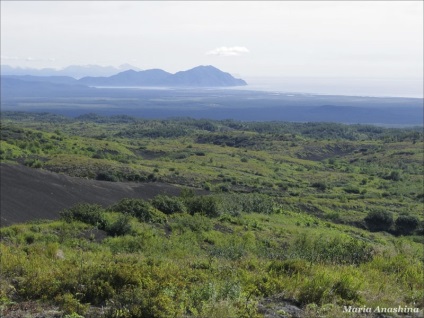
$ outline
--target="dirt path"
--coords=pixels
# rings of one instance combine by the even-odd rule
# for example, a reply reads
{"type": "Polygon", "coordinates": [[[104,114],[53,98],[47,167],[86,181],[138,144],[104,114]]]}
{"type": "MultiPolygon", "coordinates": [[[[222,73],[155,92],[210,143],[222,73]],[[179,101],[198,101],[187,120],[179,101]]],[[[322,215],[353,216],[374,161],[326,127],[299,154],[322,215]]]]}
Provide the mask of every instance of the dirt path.
{"type": "Polygon", "coordinates": [[[0,209],[1,219],[0,227],[36,219],[58,219],[59,211],[80,202],[97,203],[106,206],[126,197],[149,199],[160,193],[172,195],[178,195],[180,191],[179,187],[158,182],[150,183],[110,182],[82,179],[31,168],[19,165],[1,164],[0,165],[0,209]]]}

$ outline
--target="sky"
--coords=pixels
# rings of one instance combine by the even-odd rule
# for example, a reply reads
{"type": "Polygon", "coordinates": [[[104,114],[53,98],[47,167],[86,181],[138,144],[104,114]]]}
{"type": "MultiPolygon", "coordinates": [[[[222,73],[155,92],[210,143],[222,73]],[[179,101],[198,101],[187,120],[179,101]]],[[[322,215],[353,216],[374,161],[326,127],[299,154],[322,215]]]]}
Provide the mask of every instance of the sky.
{"type": "Polygon", "coordinates": [[[201,65],[212,65],[239,77],[379,78],[392,79],[423,79],[423,1],[209,1],[118,1],[7,1],[1,0],[1,63],[13,66],[37,68],[61,68],[71,65],[86,65],[91,64],[116,66],[127,63],[143,69],[159,68],[172,73],[201,65]]]}

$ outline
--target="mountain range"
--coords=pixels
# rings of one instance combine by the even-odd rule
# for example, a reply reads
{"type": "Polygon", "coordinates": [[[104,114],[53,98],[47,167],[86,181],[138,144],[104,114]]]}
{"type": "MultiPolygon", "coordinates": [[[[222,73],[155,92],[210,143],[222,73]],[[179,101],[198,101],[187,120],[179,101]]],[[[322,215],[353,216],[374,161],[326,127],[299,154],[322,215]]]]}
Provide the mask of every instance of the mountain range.
{"type": "Polygon", "coordinates": [[[129,64],[123,64],[117,67],[110,66],[88,65],[71,65],[61,69],[46,68],[40,69],[28,68],[14,67],[7,65],[1,65],[1,75],[16,75],[23,76],[21,75],[42,76],[68,76],[77,79],[87,76],[111,76],[120,72],[132,69],[130,70],[142,71],[138,68],[129,64]]]}
{"type": "Polygon", "coordinates": [[[2,74],[2,84],[8,85],[9,89],[13,85],[19,85],[18,81],[23,81],[22,86],[28,86],[31,82],[60,85],[106,86],[107,87],[135,87],[139,86],[156,87],[220,87],[241,86],[248,85],[244,80],[235,78],[231,75],[220,70],[212,66],[199,66],[186,71],[182,71],[172,74],[160,69],[154,69],[142,71],[131,70],[127,70],[111,76],[105,77],[95,77],[89,76],[78,79],[68,76],[48,76],[20,75],[8,75],[2,74]],[[9,80],[13,80],[11,84],[9,80]]]}
{"type": "Polygon", "coordinates": [[[155,86],[178,87],[216,87],[239,86],[248,85],[244,80],[235,78],[231,75],[220,70],[212,66],[199,66],[186,71],[181,71],[174,74],[169,73],[160,69],[155,69],[140,71],[128,70],[109,77],[84,77],[77,82],[90,86],[155,86]]]}

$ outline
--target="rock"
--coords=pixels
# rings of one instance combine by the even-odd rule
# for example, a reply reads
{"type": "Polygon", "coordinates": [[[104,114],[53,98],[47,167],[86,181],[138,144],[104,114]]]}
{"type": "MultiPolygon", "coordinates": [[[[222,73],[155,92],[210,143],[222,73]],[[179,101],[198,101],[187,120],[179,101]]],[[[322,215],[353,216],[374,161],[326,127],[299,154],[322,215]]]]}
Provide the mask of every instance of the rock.
{"type": "Polygon", "coordinates": [[[264,299],[259,302],[258,307],[258,312],[263,314],[265,318],[298,318],[302,317],[303,310],[299,308],[300,305],[296,300],[284,298],[284,295],[280,294],[279,295],[275,295],[264,299]]]}

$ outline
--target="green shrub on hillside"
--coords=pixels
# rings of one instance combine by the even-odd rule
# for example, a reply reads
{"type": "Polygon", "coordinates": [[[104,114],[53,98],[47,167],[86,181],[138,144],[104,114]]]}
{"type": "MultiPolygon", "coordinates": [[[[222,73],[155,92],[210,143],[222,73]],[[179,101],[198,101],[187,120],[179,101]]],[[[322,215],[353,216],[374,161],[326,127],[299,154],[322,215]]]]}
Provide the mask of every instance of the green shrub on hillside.
{"type": "Polygon", "coordinates": [[[320,182],[315,182],[311,184],[311,187],[313,187],[321,191],[325,191],[327,188],[327,184],[325,182],[319,181],[320,182]]]}
{"type": "Polygon", "coordinates": [[[98,227],[99,229],[103,229],[107,226],[107,222],[105,218],[105,210],[101,206],[96,204],[92,204],[82,203],[83,204],[78,204],[74,206],[69,209],[62,210],[60,213],[60,217],[64,220],[69,223],[73,221],[80,221],[98,227]]]}
{"type": "Polygon", "coordinates": [[[115,172],[111,171],[106,171],[104,172],[102,171],[97,173],[96,180],[105,181],[116,182],[120,181],[119,176],[117,176],[115,172]]]}
{"type": "Polygon", "coordinates": [[[109,208],[110,210],[123,213],[127,213],[132,216],[136,217],[140,222],[153,223],[166,223],[166,215],[160,211],[159,211],[150,203],[146,201],[141,199],[136,199],[126,198],[113,205],[109,208]]]}
{"type": "Polygon", "coordinates": [[[183,213],[187,212],[187,208],[181,199],[177,197],[172,197],[165,195],[158,195],[151,200],[151,204],[157,209],[162,212],[166,214],[183,213]]]}
{"type": "Polygon", "coordinates": [[[193,215],[196,213],[199,213],[211,217],[216,217],[221,214],[220,203],[219,199],[215,196],[195,196],[197,197],[188,198],[184,201],[187,207],[189,213],[193,215]]]}
{"type": "Polygon", "coordinates": [[[403,235],[407,235],[412,233],[418,228],[419,222],[418,218],[414,216],[406,215],[401,215],[396,219],[395,224],[395,229],[396,233],[403,235]]]}
{"type": "Polygon", "coordinates": [[[373,258],[374,250],[371,245],[359,240],[349,237],[337,237],[329,239],[322,237],[312,237],[305,234],[295,240],[289,251],[289,257],[291,258],[295,257],[307,260],[313,262],[332,264],[340,264],[357,265],[371,261],[373,258]]]}
{"type": "Polygon", "coordinates": [[[384,179],[389,180],[396,181],[400,181],[401,179],[401,175],[399,171],[391,171],[389,175],[384,176],[384,179]]]}
{"type": "Polygon", "coordinates": [[[173,220],[171,227],[173,231],[176,230],[181,233],[183,233],[189,230],[200,233],[211,230],[214,227],[210,219],[200,214],[196,214],[192,215],[188,214],[178,214],[173,220]]]}
{"type": "Polygon", "coordinates": [[[129,234],[132,232],[132,227],[130,221],[130,216],[127,214],[121,214],[116,221],[107,225],[105,229],[108,234],[114,236],[121,236],[129,234]]]}
{"type": "Polygon", "coordinates": [[[220,209],[222,213],[227,213],[231,215],[238,215],[243,212],[248,213],[273,214],[278,210],[278,205],[275,199],[267,195],[256,193],[251,193],[247,194],[224,194],[215,197],[219,200],[220,209]]]}
{"type": "Polygon", "coordinates": [[[368,229],[373,232],[382,231],[388,231],[391,227],[393,224],[393,216],[390,212],[382,210],[373,210],[368,213],[368,214],[364,219],[368,229]]]}

